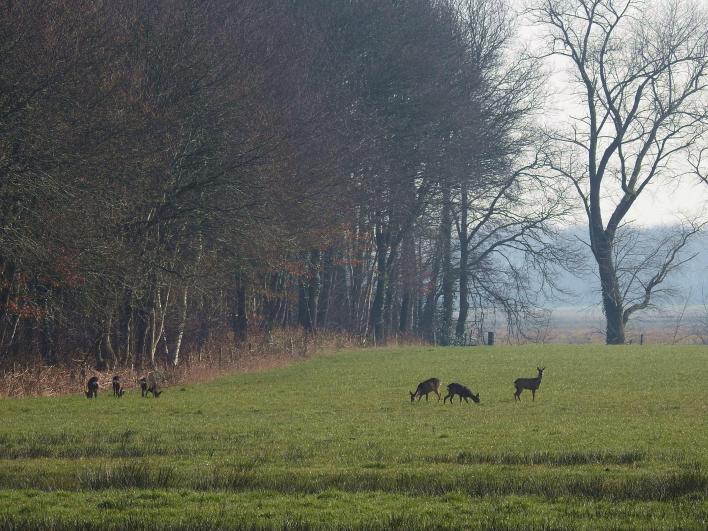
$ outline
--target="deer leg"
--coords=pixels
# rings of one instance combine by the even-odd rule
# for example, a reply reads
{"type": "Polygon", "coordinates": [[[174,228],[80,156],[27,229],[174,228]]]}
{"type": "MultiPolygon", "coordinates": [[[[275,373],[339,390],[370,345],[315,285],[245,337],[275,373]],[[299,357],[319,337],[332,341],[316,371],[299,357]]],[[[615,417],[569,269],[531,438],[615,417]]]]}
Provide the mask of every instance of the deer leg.
{"type": "Polygon", "coordinates": [[[535,401],[535,389],[531,389],[532,393],[532,401],[535,401]]]}
{"type": "Polygon", "coordinates": [[[434,392],[436,393],[438,400],[439,401],[441,397],[440,393],[436,390],[434,392]]]}
{"type": "Polygon", "coordinates": [[[426,402],[428,402],[428,393],[425,394],[426,402]]]}

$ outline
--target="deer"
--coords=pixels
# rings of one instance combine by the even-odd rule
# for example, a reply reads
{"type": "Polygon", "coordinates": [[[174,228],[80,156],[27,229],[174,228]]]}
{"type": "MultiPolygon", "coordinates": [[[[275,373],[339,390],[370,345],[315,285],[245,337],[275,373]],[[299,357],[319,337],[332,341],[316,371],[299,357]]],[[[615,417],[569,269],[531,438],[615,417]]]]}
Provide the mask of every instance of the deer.
{"type": "Polygon", "coordinates": [[[151,393],[155,399],[161,394],[158,384],[155,377],[153,373],[149,373],[146,377],[142,377],[139,381],[141,389],[141,395],[144,399],[148,395],[146,394],[151,393]]]}
{"type": "Polygon", "coordinates": [[[520,396],[521,392],[525,389],[531,390],[532,394],[532,401],[535,401],[535,392],[539,387],[541,383],[543,372],[546,369],[537,367],[538,375],[534,378],[519,378],[514,381],[514,384],[516,388],[516,392],[514,394],[515,401],[518,400],[520,401],[520,396]]]}
{"type": "Polygon", "coordinates": [[[448,391],[448,395],[444,396],[444,404],[449,397],[451,405],[453,399],[455,395],[459,396],[460,404],[464,398],[465,402],[469,403],[468,398],[471,398],[473,402],[480,403],[479,393],[475,396],[469,388],[461,384],[456,383],[452,383],[447,386],[448,391]]]}
{"type": "Polygon", "coordinates": [[[87,390],[85,393],[86,397],[90,399],[93,398],[97,398],[98,389],[99,389],[98,377],[94,376],[87,381],[87,390]]]}
{"type": "Polygon", "coordinates": [[[116,375],[112,378],[112,385],[114,397],[115,397],[119,398],[123,396],[125,391],[120,382],[120,376],[116,375]]]}
{"type": "Polygon", "coordinates": [[[432,392],[436,394],[440,401],[440,392],[439,394],[440,380],[437,378],[431,378],[418,384],[415,392],[410,392],[411,402],[415,402],[414,401],[417,396],[419,401],[424,394],[427,402],[428,400],[428,394],[432,392]]]}

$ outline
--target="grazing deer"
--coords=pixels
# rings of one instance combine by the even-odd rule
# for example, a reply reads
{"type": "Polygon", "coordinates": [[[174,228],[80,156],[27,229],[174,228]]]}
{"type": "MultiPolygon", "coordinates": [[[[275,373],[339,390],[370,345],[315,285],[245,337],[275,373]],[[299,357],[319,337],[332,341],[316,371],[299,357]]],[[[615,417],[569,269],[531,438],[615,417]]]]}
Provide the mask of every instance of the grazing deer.
{"type": "Polygon", "coordinates": [[[468,404],[469,402],[468,398],[470,398],[476,403],[480,403],[479,393],[475,396],[470,389],[463,385],[456,383],[452,383],[447,386],[448,391],[448,395],[444,396],[444,404],[449,397],[451,403],[455,395],[458,395],[461,403],[463,398],[468,404]]]}
{"type": "Polygon", "coordinates": [[[515,401],[518,400],[520,401],[520,396],[521,392],[525,389],[531,390],[532,394],[532,401],[536,400],[535,399],[535,392],[539,387],[541,383],[542,375],[545,368],[541,368],[537,367],[538,374],[536,378],[518,378],[514,383],[516,390],[514,394],[515,401]]]}
{"type": "Polygon", "coordinates": [[[85,393],[87,398],[97,398],[98,389],[99,389],[98,377],[94,376],[87,381],[87,390],[85,393]]]}
{"type": "Polygon", "coordinates": [[[116,375],[115,374],[112,380],[112,385],[114,396],[114,397],[118,397],[118,398],[123,396],[125,390],[122,387],[120,381],[120,376],[116,375]]]}
{"type": "Polygon", "coordinates": [[[417,396],[419,401],[424,394],[427,402],[428,400],[428,394],[432,392],[436,394],[440,401],[440,395],[439,390],[440,384],[440,380],[436,378],[431,378],[418,384],[417,388],[415,392],[410,392],[411,402],[415,402],[414,401],[417,396]]]}
{"type": "Polygon", "coordinates": [[[161,394],[158,384],[155,377],[153,373],[149,373],[147,377],[143,377],[139,380],[141,388],[141,397],[147,397],[147,394],[150,393],[156,398],[161,394]]]}

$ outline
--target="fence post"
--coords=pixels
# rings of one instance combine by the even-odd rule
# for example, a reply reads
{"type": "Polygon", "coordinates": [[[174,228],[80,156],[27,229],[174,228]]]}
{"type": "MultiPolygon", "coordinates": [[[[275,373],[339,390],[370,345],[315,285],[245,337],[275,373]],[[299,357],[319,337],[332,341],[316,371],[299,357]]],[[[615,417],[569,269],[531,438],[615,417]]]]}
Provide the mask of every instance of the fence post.
{"type": "Polygon", "coordinates": [[[488,339],[487,344],[490,346],[494,345],[494,332],[488,332],[488,339]]]}

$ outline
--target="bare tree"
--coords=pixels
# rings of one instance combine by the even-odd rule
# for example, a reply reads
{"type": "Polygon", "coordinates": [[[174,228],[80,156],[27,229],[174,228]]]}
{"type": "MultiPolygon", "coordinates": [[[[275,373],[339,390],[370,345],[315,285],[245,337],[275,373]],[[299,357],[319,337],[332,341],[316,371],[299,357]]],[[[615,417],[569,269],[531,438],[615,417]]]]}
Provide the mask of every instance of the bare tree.
{"type": "Polygon", "coordinates": [[[502,310],[512,331],[518,333],[522,324],[536,312],[535,293],[552,284],[554,268],[574,253],[559,252],[562,245],[553,227],[569,214],[569,209],[564,199],[564,187],[543,173],[541,151],[542,139],[532,121],[542,106],[544,77],[537,58],[513,51],[511,45],[516,32],[515,19],[508,5],[502,0],[465,0],[458,3],[461,31],[465,43],[467,75],[475,90],[470,92],[467,108],[461,111],[467,118],[454,133],[460,150],[467,156],[457,159],[459,166],[452,169],[456,177],[454,217],[459,245],[459,311],[454,332],[459,339],[465,336],[471,303],[502,310]]]}
{"type": "MultiPolygon", "coordinates": [[[[643,284],[640,298],[632,297],[622,278],[636,279],[635,275],[620,270],[615,259],[617,233],[641,194],[650,186],[667,179],[677,179],[691,171],[684,163],[691,153],[700,153],[708,128],[708,15],[704,4],[687,0],[654,3],[637,0],[545,0],[533,11],[537,21],[549,28],[550,54],[566,59],[570,63],[584,112],[573,120],[568,131],[549,133],[557,147],[548,157],[550,168],[573,183],[587,216],[590,244],[598,268],[606,323],[606,342],[611,345],[625,343],[625,324],[633,313],[647,307],[655,290],[683,259],[681,252],[687,238],[697,232],[691,228],[675,239],[675,244],[663,253],[657,249],[647,252],[655,265],[654,273],[643,284]]],[[[698,169],[701,164],[697,154],[692,159],[698,169]]]]}

